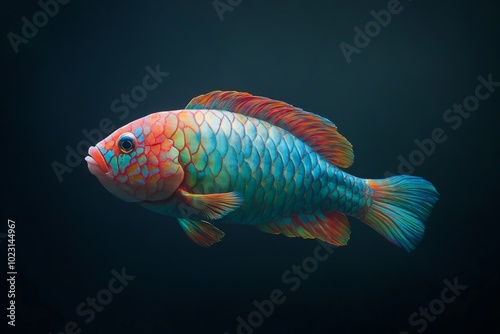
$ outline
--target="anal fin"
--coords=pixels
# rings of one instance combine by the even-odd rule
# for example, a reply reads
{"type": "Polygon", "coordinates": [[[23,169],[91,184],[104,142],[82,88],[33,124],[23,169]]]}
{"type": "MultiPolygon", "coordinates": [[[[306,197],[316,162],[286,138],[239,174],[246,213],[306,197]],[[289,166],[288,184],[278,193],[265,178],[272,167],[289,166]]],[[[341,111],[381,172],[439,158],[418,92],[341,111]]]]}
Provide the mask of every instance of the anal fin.
{"type": "Polygon", "coordinates": [[[312,214],[299,214],[269,223],[256,225],[258,229],[264,232],[275,234],[282,234],[288,237],[301,237],[305,239],[318,239],[336,246],[342,246],[346,245],[350,237],[350,224],[345,214],[338,212],[331,212],[324,214],[319,212],[312,214]]]}
{"type": "Polygon", "coordinates": [[[220,230],[208,222],[201,220],[197,221],[186,219],[179,218],[178,221],[180,225],[186,233],[190,239],[196,243],[201,246],[206,247],[210,246],[219,241],[225,236],[224,232],[220,230]]]}

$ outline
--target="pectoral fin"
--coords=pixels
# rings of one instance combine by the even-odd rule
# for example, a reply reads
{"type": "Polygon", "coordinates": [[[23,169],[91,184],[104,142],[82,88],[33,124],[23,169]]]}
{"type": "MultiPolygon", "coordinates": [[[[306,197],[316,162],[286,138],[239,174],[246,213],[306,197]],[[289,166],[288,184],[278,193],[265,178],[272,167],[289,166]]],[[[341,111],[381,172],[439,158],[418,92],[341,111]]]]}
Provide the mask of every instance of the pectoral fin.
{"type": "Polygon", "coordinates": [[[191,240],[192,240],[200,246],[207,247],[219,241],[223,238],[225,234],[220,230],[211,224],[205,221],[196,221],[187,219],[183,219],[179,218],[178,221],[180,225],[191,240]]]}
{"type": "Polygon", "coordinates": [[[194,194],[181,190],[180,193],[190,206],[208,219],[213,220],[219,219],[241,206],[243,202],[243,195],[237,192],[233,192],[212,194],[194,194]]]}

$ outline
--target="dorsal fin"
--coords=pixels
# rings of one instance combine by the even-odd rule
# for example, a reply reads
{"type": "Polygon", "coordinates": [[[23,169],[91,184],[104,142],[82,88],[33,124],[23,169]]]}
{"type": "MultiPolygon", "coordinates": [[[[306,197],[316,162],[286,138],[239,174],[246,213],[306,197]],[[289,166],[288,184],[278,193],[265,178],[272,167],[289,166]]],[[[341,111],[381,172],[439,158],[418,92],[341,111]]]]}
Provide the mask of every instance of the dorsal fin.
{"type": "Polygon", "coordinates": [[[302,140],[327,161],[332,164],[339,167],[346,168],[352,165],[354,157],[352,146],[348,140],[337,132],[337,128],[331,121],[318,115],[303,110],[283,102],[236,91],[215,91],[193,98],[185,109],[213,109],[234,112],[266,121],[276,126],[283,128],[302,140]]]}

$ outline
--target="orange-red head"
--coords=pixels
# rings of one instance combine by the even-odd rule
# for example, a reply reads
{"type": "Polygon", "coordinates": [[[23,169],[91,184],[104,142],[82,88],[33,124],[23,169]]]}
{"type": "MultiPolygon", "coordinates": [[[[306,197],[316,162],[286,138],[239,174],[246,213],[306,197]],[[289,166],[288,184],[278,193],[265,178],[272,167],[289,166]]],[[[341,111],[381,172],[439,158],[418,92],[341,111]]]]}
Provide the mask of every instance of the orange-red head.
{"type": "Polygon", "coordinates": [[[174,146],[171,134],[175,132],[178,126],[176,117],[168,117],[169,112],[159,112],[134,121],[118,129],[106,138],[89,149],[86,159],[90,173],[94,174],[106,189],[118,197],[128,202],[157,201],[169,198],[183,182],[184,172],[179,162],[179,152],[174,146]]]}

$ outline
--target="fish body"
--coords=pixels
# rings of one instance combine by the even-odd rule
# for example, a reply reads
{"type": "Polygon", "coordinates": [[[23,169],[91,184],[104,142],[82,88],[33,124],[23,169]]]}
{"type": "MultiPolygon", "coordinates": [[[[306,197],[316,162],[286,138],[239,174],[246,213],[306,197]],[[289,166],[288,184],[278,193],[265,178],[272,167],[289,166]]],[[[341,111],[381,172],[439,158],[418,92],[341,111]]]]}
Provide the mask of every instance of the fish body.
{"type": "MultiPolygon", "coordinates": [[[[177,122],[178,132],[173,138],[174,146],[179,152],[179,163],[183,168],[185,177],[180,187],[191,193],[206,194],[238,192],[246,199],[239,208],[220,218],[222,222],[257,225],[299,213],[312,213],[325,210],[339,211],[353,215],[357,213],[367,199],[362,188],[368,188],[363,182],[327,162],[302,141],[285,130],[258,119],[224,111],[201,109],[203,110],[179,110],[160,114],[159,122],[171,124],[177,122]],[[179,140],[178,136],[185,136],[184,140],[179,140]]],[[[168,202],[155,208],[150,206],[154,211],[182,218],[182,209],[177,202],[168,202]]],[[[194,214],[189,218],[203,218],[201,214],[194,214]]]]}
{"type": "Polygon", "coordinates": [[[341,170],[353,163],[352,146],[329,120],[284,103],[244,93],[216,91],[193,99],[185,109],[152,114],[123,126],[90,150],[87,159],[90,170],[110,192],[127,201],[136,202],[147,209],[176,218],[189,237],[200,245],[207,246],[222,239],[224,233],[212,224],[225,223],[252,225],[265,232],[293,237],[316,238],[338,246],[346,245],[350,235],[350,227],[346,214],[355,217],[365,222],[393,243],[411,252],[422,237],[426,220],[437,198],[437,193],[430,183],[418,177],[402,176],[379,180],[364,179],[353,176],[341,170]]]}

